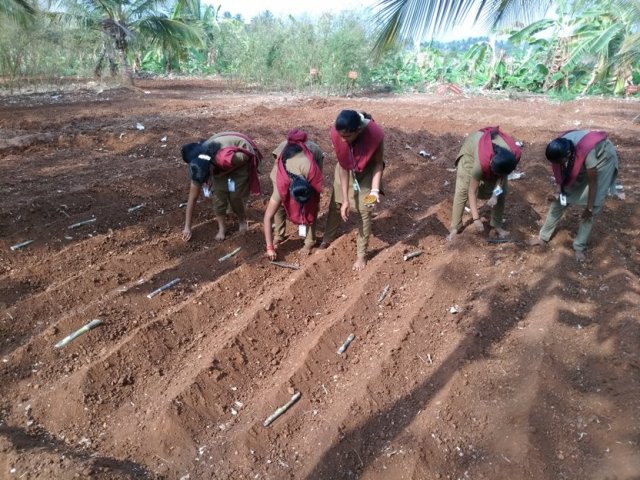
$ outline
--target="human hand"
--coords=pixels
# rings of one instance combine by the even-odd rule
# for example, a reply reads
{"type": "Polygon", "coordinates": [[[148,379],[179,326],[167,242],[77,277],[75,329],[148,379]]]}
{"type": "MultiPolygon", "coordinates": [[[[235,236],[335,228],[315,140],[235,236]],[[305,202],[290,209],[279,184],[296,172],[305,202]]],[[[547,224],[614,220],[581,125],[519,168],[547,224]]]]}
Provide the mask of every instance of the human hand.
{"type": "Polygon", "coordinates": [[[371,208],[375,206],[376,204],[380,202],[379,195],[379,190],[377,189],[371,189],[370,193],[364,198],[364,205],[371,208]]]}
{"type": "Polygon", "coordinates": [[[482,221],[479,217],[478,219],[474,220],[473,224],[477,233],[481,233],[484,232],[484,226],[482,221]]]}
{"type": "Polygon", "coordinates": [[[490,199],[487,201],[486,205],[492,208],[496,206],[498,199],[499,198],[495,195],[492,195],[490,199]]]}
{"type": "Polygon", "coordinates": [[[348,220],[350,206],[348,201],[346,201],[342,203],[341,208],[341,216],[344,222],[348,220]]]}
{"type": "Polygon", "coordinates": [[[185,226],[182,232],[182,237],[183,241],[188,241],[191,239],[192,233],[191,228],[186,226],[185,226]]]}
{"type": "Polygon", "coordinates": [[[593,210],[587,207],[583,212],[582,215],[582,219],[584,220],[588,220],[592,219],[593,215],[593,210]]]}
{"type": "Polygon", "coordinates": [[[266,254],[267,258],[271,261],[273,261],[277,258],[277,254],[273,245],[268,245],[266,249],[266,254]]]}

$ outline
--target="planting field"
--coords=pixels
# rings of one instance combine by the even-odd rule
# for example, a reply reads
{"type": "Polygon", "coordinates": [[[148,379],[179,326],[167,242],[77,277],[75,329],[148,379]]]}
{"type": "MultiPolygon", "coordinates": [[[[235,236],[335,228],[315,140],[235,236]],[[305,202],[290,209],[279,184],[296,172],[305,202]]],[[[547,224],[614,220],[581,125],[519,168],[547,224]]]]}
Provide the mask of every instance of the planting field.
{"type": "Polygon", "coordinates": [[[640,133],[638,100],[586,99],[557,104],[541,97],[471,97],[457,94],[329,98],[227,91],[214,82],[139,81],[140,91],[93,89],[2,98],[0,107],[0,478],[47,479],[87,478],[246,479],[640,479],[640,133]],[[299,271],[279,268],[265,260],[261,220],[271,189],[268,173],[274,163],[270,153],[292,127],[302,128],[327,152],[319,230],[322,234],[335,162],[328,134],[331,123],[343,107],[369,111],[385,130],[385,194],[374,219],[369,263],[363,272],[354,274],[355,222],[350,220],[330,248],[302,257],[296,227],[288,225],[290,237],[279,249],[280,261],[301,264],[299,271]],[[573,128],[605,129],[618,149],[625,200],[609,198],[594,228],[587,263],[577,264],[570,245],[582,209],[570,210],[546,251],[525,246],[544,221],[553,187],[543,149],[556,133],[573,128]],[[235,220],[226,241],[217,244],[211,206],[203,199],[198,205],[191,242],[181,241],[189,176],[179,154],[180,145],[226,130],[242,131],[255,139],[265,156],[261,178],[264,196],[250,199],[248,233],[238,234],[235,220]],[[446,241],[455,182],[454,160],[466,133],[487,125],[498,125],[524,143],[520,179],[511,182],[506,221],[515,241],[496,245],[467,228],[452,245],[446,241]],[[94,318],[104,323],[59,349],[53,345],[94,318]],[[298,391],[302,397],[266,428],[263,421],[298,391]],[[180,282],[150,299],[147,294],[178,277],[180,282]],[[351,333],[356,337],[343,355],[336,352],[351,333]],[[239,253],[224,262],[217,259],[240,247],[239,253]],[[417,250],[423,254],[405,261],[402,255],[417,250]],[[34,242],[13,251],[9,247],[30,240],[34,242]]]}

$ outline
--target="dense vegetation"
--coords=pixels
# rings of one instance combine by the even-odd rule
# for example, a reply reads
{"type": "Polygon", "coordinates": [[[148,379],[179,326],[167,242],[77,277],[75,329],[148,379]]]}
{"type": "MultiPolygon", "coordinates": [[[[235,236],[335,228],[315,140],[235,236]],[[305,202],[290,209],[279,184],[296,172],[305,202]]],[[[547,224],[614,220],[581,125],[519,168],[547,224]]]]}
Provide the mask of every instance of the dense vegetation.
{"type": "Polygon", "coordinates": [[[276,18],[267,11],[246,24],[239,16],[201,4],[199,0],[178,0],[171,3],[149,0],[80,0],[38,5],[27,0],[8,0],[0,10],[0,74],[3,86],[11,88],[68,77],[97,77],[129,84],[140,74],[218,75],[233,83],[270,89],[309,90],[325,93],[342,93],[350,89],[425,90],[438,83],[453,83],[462,87],[535,92],[553,92],[558,95],[591,94],[623,94],[625,85],[640,83],[640,2],[605,0],[574,2],[560,9],[555,19],[543,19],[519,28],[497,32],[489,37],[463,40],[446,44],[434,42],[423,44],[418,48],[398,45],[379,54],[372,53],[376,43],[375,32],[362,12],[348,12],[336,16],[326,14],[317,19],[301,18],[276,18]],[[349,72],[357,72],[357,78],[349,78],[349,72]]]}

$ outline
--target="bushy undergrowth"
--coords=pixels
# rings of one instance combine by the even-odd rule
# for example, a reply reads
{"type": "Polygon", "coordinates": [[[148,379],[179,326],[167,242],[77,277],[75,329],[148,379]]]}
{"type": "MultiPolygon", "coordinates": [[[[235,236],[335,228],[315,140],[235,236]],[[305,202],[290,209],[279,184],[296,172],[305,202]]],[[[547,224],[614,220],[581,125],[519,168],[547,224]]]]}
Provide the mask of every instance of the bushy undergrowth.
{"type": "Polygon", "coordinates": [[[12,89],[28,83],[68,76],[91,77],[98,75],[116,77],[125,59],[140,74],[184,74],[192,76],[218,75],[238,84],[271,90],[308,91],[320,94],[343,93],[357,90],[424,91],[438,84],[451,83],[463,88],[536,92],[550,92],[558,98],[587,93],[598,94],[622,93],[621,84],[640,81],[640,67],[633,63],[624,65],[624,70],[598,70],[597,57],[585,49],[585,59],[579,62],[572,57],[560,68],[555,68],[551,60],[558,49],[558,38],[541,39],[526,35],[528,27],[512,36],[513,41],[497,43],[484,37],[446,44],[432,43],[417,50],[399,47],[380,56],[373,55],[374,33],[366,16],[359,12],[348,12],[338,15],[326,14],[317,19],[301,18],[277,18],[266,12],[247,23],[228,15],[188,15],[177,19],[190,26],[199,38],[199,42],[173,42],[160,38],[147,39],[140,35],[130,38],[125,56],[117,56],[112,39],[93,24],[55,22],[49,17],[41,16],[27,28],[0,17],[0,74],[3,86],[12,89]]]}

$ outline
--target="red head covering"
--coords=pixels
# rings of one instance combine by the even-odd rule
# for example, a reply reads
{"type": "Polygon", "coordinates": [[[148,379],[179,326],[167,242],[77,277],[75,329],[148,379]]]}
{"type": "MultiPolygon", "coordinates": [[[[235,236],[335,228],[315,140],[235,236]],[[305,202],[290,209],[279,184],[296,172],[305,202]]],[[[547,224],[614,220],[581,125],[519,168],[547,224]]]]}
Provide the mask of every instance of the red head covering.
{"type": "Polygon", "coordinates": [[[322,172],[316,163],[312,153],[308,148],[305,142],[307,141],[307,134],[301,130],[295,129],[288,132],[287,137],[287,143],[299,145],[310,162],[310,166],[307,180],[314,191],[308,201],[302,207],[293,197],[290,191],[291,179],[288,174],[284,163],[282,160],[282,151],[277,160],[278,164],[276,176],[276,187],[280,196],[282,204],[289,219],[294,223],[298,224],[311,225],[317,217],[319,206],[320,194],[322,190],[322,172]]]}
{"type": "Polygon", "coordinates": [[[479,130],[483,133],[478,144],[478,155],[483,178],[490,179],[494,178],[495,176],[491,169],[491,160],[494,155],[492,137],[493,135],[498,134],[505,142],[515,157],[517,162],[519,162],[521,157],[521,148],[517,146],[513,138],[504,132],[497,126],[495,127],[486,127],[479,130]]]}
{"type": "Polygon", "coordinates": [[[331,140],[339,163],[344,169],[349,171],[362,172],[383,140],[384,136],[384,132],[373,119],[370,119],[368,124],[358,136],[353,143],[349,144],[341,137],[333,125],[330,133],[331,140]]]}
{"type": "MultiPolygon", "coordinates": [[[[556,182],[562,187],[568,187],[574,183],[585,161],[586,157],[593,148],[600,142],[608,138],[607,132],[601,131],[591,131],[582,137],[578,142],[576,146],[575,158],[570,172],[563,178],[563,170],[562,165],[556,163],[552,164],[552,168],[556,182]]],[[[560,137],[562,137],[576,130],[571,130],[561,134],[560,137]]]]}

